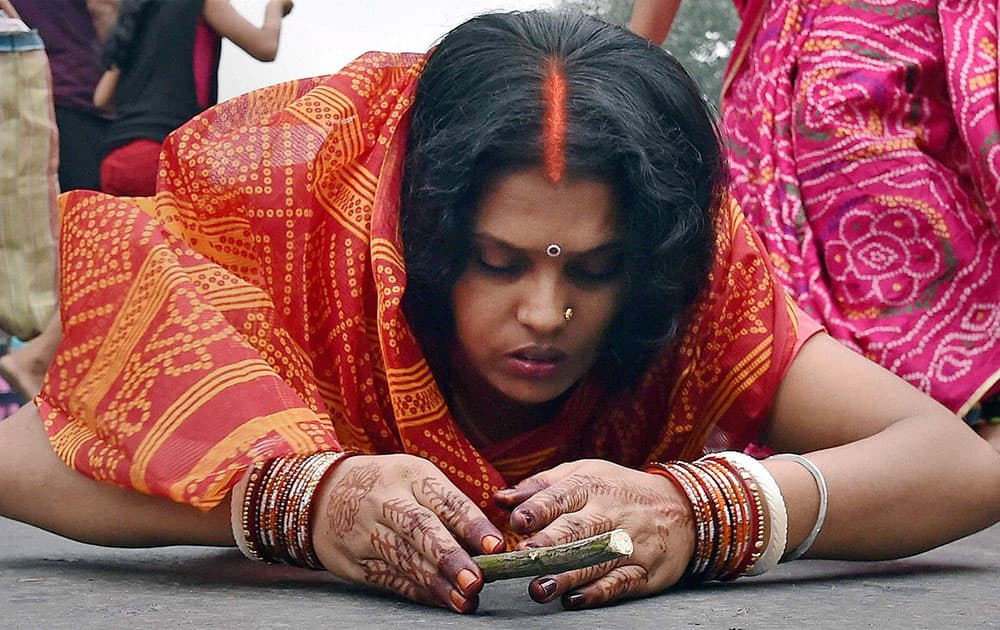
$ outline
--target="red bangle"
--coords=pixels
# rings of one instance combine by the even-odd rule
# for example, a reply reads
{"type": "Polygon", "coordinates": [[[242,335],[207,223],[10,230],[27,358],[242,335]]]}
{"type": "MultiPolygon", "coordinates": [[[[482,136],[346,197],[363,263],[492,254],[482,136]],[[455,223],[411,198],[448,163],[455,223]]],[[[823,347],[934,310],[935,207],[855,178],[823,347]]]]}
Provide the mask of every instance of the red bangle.
{"type": "Polygon", "coordinates": [[[234,534],[242,533],[242,537],[236,536],[238,546],[248,558],[270,562],[279,562],[321,570],[322,564],[315,552],[312,540],[313,508],[315,493],[323,479],[343,460],[356,453],[352,451],[323,451],[307,455],[295,455],[278,457],[264,462],[255,463],[248,473],[248,481],[241,508],[239,529],[234,526],[234,534]]]}

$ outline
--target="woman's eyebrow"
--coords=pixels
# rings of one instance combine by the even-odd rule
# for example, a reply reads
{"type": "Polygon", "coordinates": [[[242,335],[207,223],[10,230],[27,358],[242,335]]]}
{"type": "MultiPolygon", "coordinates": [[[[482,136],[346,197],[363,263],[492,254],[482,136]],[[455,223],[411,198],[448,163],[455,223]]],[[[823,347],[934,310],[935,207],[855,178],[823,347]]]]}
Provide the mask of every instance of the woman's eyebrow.
{"type": "MultiPolygon", "coordinates": [[[[501,238],[485,232],[478,232],[473,234],[473,239],[480,245],[490,245],[499,247],[515,253],[524,254],[533,251],[538,248],[525,248],[519,247],[508,242],[501,238]]],[[[611,251],[620,250],[623,246],[622,242],[616,239],[583,251],[579,251],[563,249],[564,254],[575,257],[586,256],[605,253],[611,251]]]]}

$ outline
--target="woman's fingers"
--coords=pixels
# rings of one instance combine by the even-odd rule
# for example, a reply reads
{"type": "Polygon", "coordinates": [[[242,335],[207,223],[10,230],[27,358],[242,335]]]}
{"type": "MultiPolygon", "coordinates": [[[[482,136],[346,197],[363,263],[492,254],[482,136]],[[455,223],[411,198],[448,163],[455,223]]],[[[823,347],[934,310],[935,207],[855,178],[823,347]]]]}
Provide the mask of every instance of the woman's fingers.
{"type": "Polygon", "coordinates": [[[382,559],[371,558],[359,561],[358,566],[361,572],[355,581],[365,583],[387,591],[393,592],[416,602],[433,606],[441,606],[442,602],[423,585],[413,579],[408,575],[401,573],[398,568],[382,559]]]}
{"type": "Polygon", "coordinates": [[[641,566],[634,564],[622,565],[622,559],[614,562],[556,575],[544,576],[535,579],[529,584],[528,591],[532,599],[539,603],[547,603],[561,597],[563,606],[568,609],[580,609],[600,606],[616,600],[648,594],[648,571],[641,566]]]}
{"type": "Polygon", "coordinates": [[[422,559],[434,567],[435,574],[439,575],[449,583],[449,588],[456,588],[461,595],[467,597],[476,593],[481,589],[483,582],[481,570],[443,524],[435,513],[410,498],[399,498],[384,502],[382,513],[382,522],[396,533],[398,537],[418,552],[422,559]]]}
{"type": "Polygon", "coordinates": [[[435,467],[429,464],[420,464],[411,476],[410,492],[382,503],[381,522],[396,532],[412,546],[446,583],[446,587],[431,583],[428,587],[446,604],[459,611],[474,609],[477,596],[484,583],[482,571],[472,559],[467,549],[477,553],[490,553],[504,549],[503,534],[488,520],[481,510],[435,467]]]}
{"type": "Polygon", "coordinates": [[[547,526],[561,515],[578,511],[586,506],[592,494],[605,491],[608,482],[594,475],[582,474],[574,474],[532,494],[516,506],[511,512],[510,525],[515,532],[523,534],[532,534],[547,526]]]}
{"type": "Polygon", "coordinates": [[[446,478],[442,475],[426,476],[414,485],[414,495],[419,503],[431,510],[465,547],[477,553],[492,553],[504,550],[503,534],[482,512],[477,506],[446,478]]]}
{"type": "Polygon", "coordinates": [[[669,480],[605,462],[582,460],[533,478],[528,490],[520,494],[524,498],[511,509],[511,528],[528,535],[519,543],[518,548],[547,547],[579,540],[618,528],[628,531],[634,543],[633,555],[615,562],[564,573],[537,577],[529,586],[529,595],[538,602],[549,602],[561,598],[565,608],[578,608],[596,606],[625,597],[644,595],[670,586],[680,578],[693,552],[694,527],[686,516],[690,508],[669,480]]]}
{"type": "Polygon", "coordinates": [[[506,550],[502,532],[492,524],[479,508],[436,468],[429,467],[428,473],[412,482],[413,498],[420,509],[415,511],[413,507],[389,505],[383,509],[384,517],[397,524],[417,547],[436,564],[441,575],[445,576],[461,596],[468,598],[477,595],[484,583],[482,572],[467,550],[480,554],[506,550]]]}
{"type": "Polygon", "coordinates": [[[615,521],[606,514],[598,512],[574,512],[559,517],[542,530],[520,541],[517,546],[518,549],[524,549],[553,546],[572,542],[611,531],[617,527],[615,521]]]}
{"type": "Polygon", "coordinates": [[[562,603],[564,608],[572,610],[602,606],[610,602],[622,599],[641,596],[649,594],[647,570],[639,565],[632,564],[616,567],[594,581],[566,591],[562,596],[562,603]]]}
{"type": "Polygon", "coordinates": [[[358,566],[360,571],[359,580],[397,592],[416,601],[449,607],[458,612],[472,612],[478,604],[478,592],[467,592],[445,576],[447,572],[441,565],[429,557],[404,534],[390,526],[380,524],[373,529],[370,538],[370,557],[359,559],[358,566]]]}
{"type": "Polygon", "coordinates": [[[620,565],[623,559],[613,561],[558,574],[541,576],[531,581],[528,587],[529,596],[538,603],[545,603],[555,600],[570,590],[595,581],[601,578],[620,565]]]}
{"type": "Polygon", "coordinates": [[[463,613],[474,610],[484,581],[481,571],[466,549],[478,554],[502,550],[504,546],[501,532],[432,463],[410,456],[351,457],[326,480],[314,532],[314,545],[323,564],[332,572],[348,578],[393,590],[418,601],[429,601],[463,613]]]}
{"type": "Polygon", "coordinates": [[[549,487],[550,483],[548,477],[551,471],[547,471],[531,477],[526,478],[513,487],[501,489],[494,494],[494,500],[501,508],[512,509],[536,493],[549,487]]]}

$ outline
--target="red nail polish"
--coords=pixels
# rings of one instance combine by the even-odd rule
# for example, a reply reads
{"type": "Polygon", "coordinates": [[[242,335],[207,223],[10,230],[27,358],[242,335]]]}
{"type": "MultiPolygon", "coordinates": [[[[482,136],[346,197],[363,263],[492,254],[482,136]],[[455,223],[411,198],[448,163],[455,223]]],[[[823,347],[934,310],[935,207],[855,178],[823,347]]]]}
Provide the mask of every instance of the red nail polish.
{"type": "Polygon", "coordinates": [[[452,589],[450,592],[450,599],[453,606],[457,611],[462,612],[467,600],[460,594],[458,590],[452,589]]]}
{"type": "Polygon", "coordinates": [[[481,542],[483,549],[490,553],[494,553],[505,547],[504,541],[496,536],[492,535],[487,535],[482,538],[481,542]]]}
{"type": "Polygon", "coordinates": [[[562,598],[566,609],[577,609],[583,607],[585,598],[583,594],[578,592],[568,593],[562,598]]]}
{"type": "Polygon", "coordinates": [[[530,512],[525,511],[520,513],[520,516],[524,524],[524,528],[528,528],[533,524],[534,519],[530,512]]]}
{"type": "Polygon", "coordinates": [[[457,573],[456,579],[459,588],[463,595],[466,594],[471,586],[478,582],[478,577],[470,569],[464,568],[457,573]]]}
{"type": "Polygon", "coordinates": [[[547,597],[552,597],[555,593],[557,588],[557,584],[555,580],[551,578],[544,578],[539,580],[538,584],[547,597]]]}

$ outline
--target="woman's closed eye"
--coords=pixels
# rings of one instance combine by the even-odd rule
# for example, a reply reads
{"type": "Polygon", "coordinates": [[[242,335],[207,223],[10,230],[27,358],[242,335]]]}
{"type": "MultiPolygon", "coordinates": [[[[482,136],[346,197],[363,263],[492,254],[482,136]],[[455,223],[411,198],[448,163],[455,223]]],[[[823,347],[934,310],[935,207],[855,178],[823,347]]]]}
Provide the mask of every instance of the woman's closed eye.
{"type": "Polygon", "coordinates": [[[479,270],[489,275],[507,278],[515,278],[528,269],[530,264],[527,259],[512,254],[479,250],[474,252],[473,259],[475,264],[479,270]]]}
{"type": "Polygon", "coordinates": [[[622,256],[617,252],[602,252],[598,254],[585,255],[567,265],[566,272],[573,282],[584,285],[596,285],[612,283],[618,280],[622,271],[622,256]]]}
{"type": "MultiPolygon", "coordinates": [[[[563,266],[563,272],[570,282],[582,288],[596,288],[619,281],[623,267],[623,257],[619,246],[612,244],[578,254],[563,254],[562,259],[549,261],[563,266]]],[[[524,250],[483,238],[478,238],[472,249],[471,261],[476,270],[486,275],[505,280],[515,280],[532,270],[535,263],[524,250]]]]}

